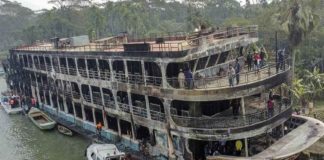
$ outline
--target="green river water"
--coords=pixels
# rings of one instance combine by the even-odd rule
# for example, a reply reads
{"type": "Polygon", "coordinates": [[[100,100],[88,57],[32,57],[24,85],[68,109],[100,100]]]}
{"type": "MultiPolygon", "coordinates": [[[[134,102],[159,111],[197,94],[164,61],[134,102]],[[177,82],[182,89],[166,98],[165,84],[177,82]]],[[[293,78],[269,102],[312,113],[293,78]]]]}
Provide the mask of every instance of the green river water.
{"type": "MultiPolygon", "coordinates": [[[[27,116],[19,114],[20,115],[7,115],[4,110],[0,107],[0,160],[85,160],[84,151],[86,147],[90,142],[90,141],[78,135],[74,135],[73,137],[69,137],[61,134],[56,130],[46,131],[41,131],[31,122],[27,116]]],[[[0,78],[0,91],[2,92],[7,89],[5,81],[3,78],[0,78]]]]}

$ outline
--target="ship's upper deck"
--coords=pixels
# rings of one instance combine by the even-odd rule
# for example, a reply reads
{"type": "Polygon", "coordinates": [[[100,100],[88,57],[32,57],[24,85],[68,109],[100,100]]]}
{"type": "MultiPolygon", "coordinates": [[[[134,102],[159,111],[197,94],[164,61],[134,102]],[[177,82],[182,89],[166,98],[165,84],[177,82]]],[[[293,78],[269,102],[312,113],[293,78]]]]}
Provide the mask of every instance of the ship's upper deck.
{"type": "Polygon", "coordinates": [[[20,46],[14,49],[16,51],[40,51],[79,52],[87,52],[116,53],[120,54],[125,53],[132,53],[136,55],[140,54],[151,53],[163,53],[167,52],[176,54],[184,56],[187,51],[198,47],[204,44],[215,44],[220,43],[227,39],[236,37],[247,36],[251,38],[258,38],[258,26],[248,26],[246,27],[236,27],[218,28],[216,29],[212,28],[191,33],[192,34],[180,33],[160,35],[153,35],[148,37],[140,38],[136,38],[126,35],[121,35],[100,39],[84,45],[72,45],[68,43],[65,43],[66,38],[64,39],[58,39],[57,44],[48,42],[41,43],[37,43],[33,45],[27,46],[20,46]]]}

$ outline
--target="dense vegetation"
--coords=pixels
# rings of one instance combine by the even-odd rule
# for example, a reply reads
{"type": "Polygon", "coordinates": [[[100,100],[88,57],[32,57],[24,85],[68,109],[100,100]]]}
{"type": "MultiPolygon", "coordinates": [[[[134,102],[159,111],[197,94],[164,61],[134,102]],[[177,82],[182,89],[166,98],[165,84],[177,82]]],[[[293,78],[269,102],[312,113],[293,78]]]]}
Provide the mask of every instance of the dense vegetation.
{"type": "MultiPolygon", "coordinates": [[[[324,65],[324,56],[323,52],[324,48],[324,20],[319,18],[324,15],[324,2],[320,0],[246,0],[246,5],[242,6],[238,1],[233,0],[126,0],[108,1],[104,3],[97,4],[90,0],[48,0],[55,6],[50,10],[44,10],[35,12],[22,6],[18,3],[5,0],[0,0],[0,52],[6,52],[8,49],[21,44],[31,44],[38,40],[47,40],[53,37],[66,37],[87,34],[93,39],[97,39],[122,32],[126,32],[135,36],[141,35],[148,36],[152,34],[156,34],[181,31],[190,32],[199,25],[214,26],[229,26],[248,25],[255,24],[259,26],[260,45],[264,45],[270,50],[274,50],[275,38],[275,33],[278,32],[279,48],[286,48],[296,58],[297,74],[297,78],[305,78],[305,71],[308,74],[315,73],[314,66],[318,66],[323,73],[324,65]]],[[[297,81],[293,84],[304,83],[313,81],[308,79],[307,81],[297,81]]]]}

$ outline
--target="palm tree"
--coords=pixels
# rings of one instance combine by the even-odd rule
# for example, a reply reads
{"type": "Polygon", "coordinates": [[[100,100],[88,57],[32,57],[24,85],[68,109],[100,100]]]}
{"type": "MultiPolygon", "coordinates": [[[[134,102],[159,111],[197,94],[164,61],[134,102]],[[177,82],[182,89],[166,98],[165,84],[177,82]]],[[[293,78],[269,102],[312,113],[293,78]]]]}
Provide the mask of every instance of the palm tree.
{"type": "Polygon", "coordinates": [[[319,24],[320,19],[319,17],[315,12],[315,11],[318,7],[320,2],[319,0],[285,0],[287,1],[282,1],[279,3],[279,20],[289,35],[288,37],[289,43],[289,50],[292,55],[292,62],[293,70],[292,68],[293,76],[294,78],[295,54],[295,49],[303,40],[309,33],[313,31],[315,27],[319,24]]]}

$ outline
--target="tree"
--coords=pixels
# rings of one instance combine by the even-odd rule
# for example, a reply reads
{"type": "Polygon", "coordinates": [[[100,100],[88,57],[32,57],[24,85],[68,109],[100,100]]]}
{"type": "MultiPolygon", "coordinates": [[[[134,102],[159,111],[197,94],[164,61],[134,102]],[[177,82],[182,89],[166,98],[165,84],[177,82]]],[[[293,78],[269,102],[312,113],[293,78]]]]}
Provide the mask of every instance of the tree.
{"type": "Polygon", "coordinates": [[[295,58],[296,56],[295,51],[296,47],[300,44],[307,35],[313,31],[319,22],[319,17],[315,12],[315,11],[319,5],[320,0],[288,0],[286,1],[282,1],[280,4],[279,16],[279,20],[289,35],[288,37],[289,43],[289,50],[292,55],[292,66],[293,78],[294,76],[295,58]]]}

